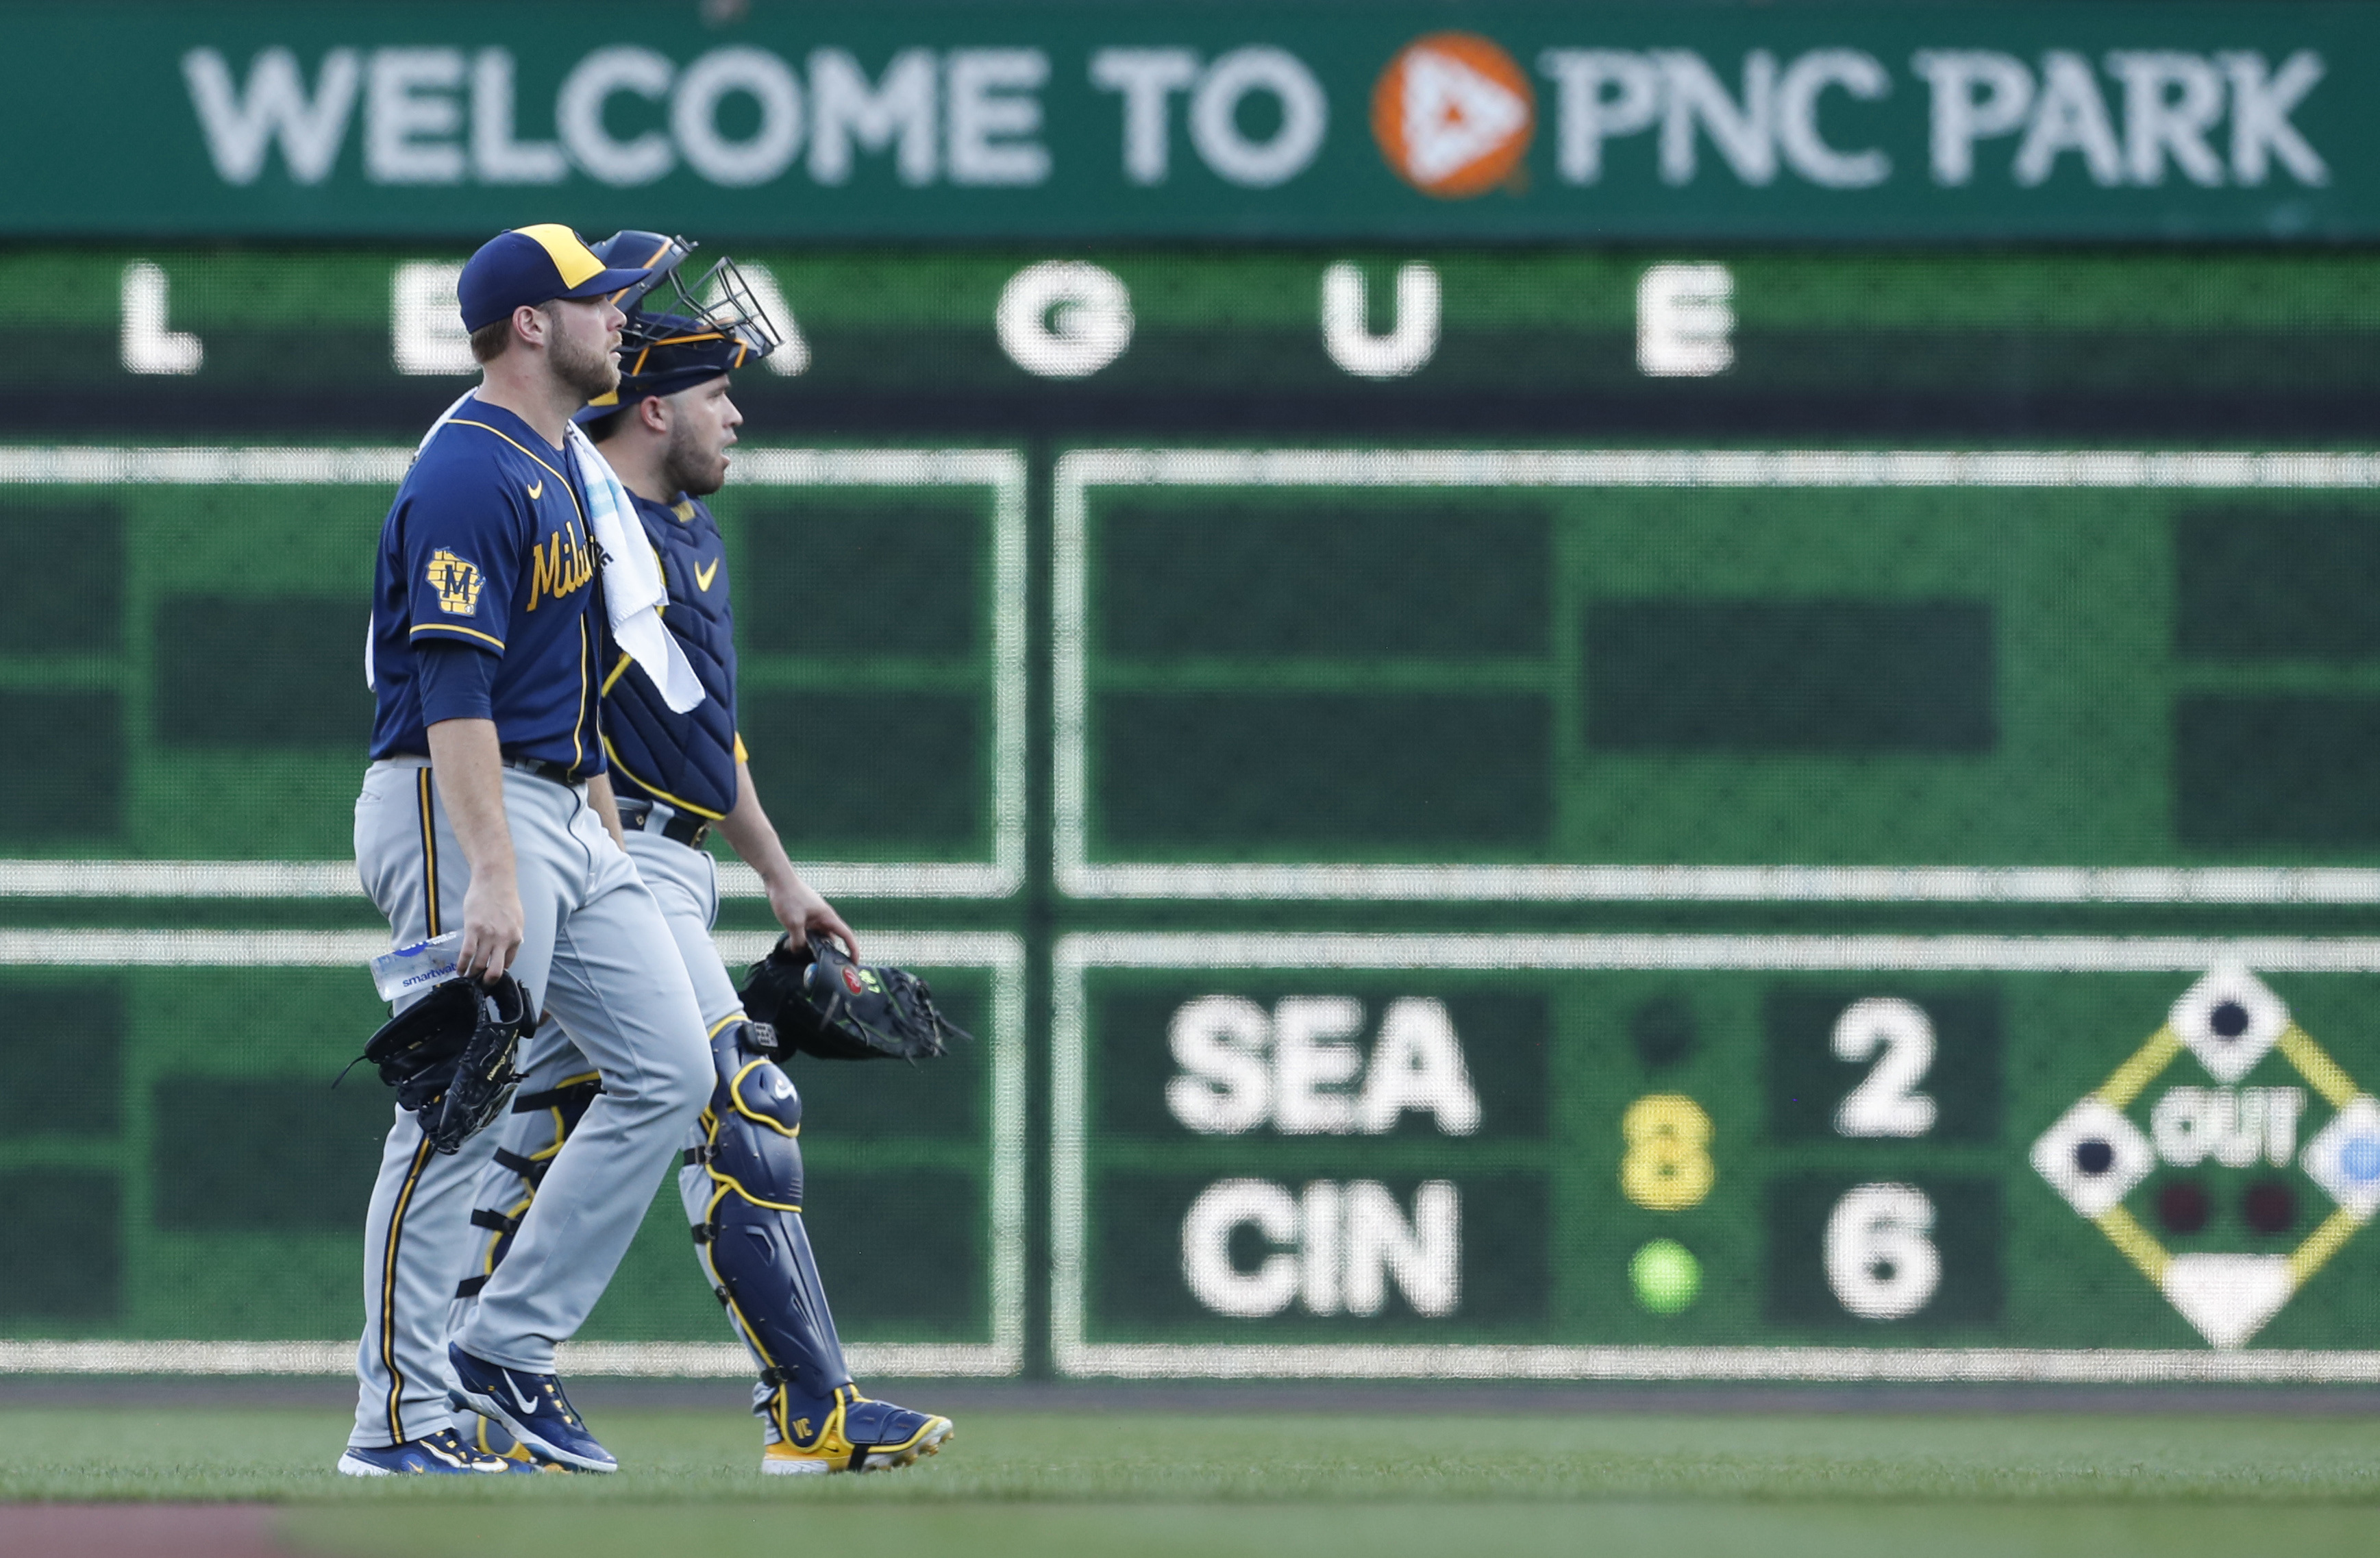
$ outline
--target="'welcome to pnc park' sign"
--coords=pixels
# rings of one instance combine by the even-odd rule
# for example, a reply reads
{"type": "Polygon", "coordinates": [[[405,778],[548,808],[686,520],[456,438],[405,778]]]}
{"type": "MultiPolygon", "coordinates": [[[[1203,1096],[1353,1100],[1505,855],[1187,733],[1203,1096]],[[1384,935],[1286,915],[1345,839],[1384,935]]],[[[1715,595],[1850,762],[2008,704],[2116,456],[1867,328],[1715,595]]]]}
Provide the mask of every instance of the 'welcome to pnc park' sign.
{"type": "Polygon", "coordinates": [[[474,236],[531,219],[692,229],[723,237],[2075,237],[2318,239],[2380,237],[2380,7],[2329,4],[1530,5],[0,5],[20,68],[0,112],[14,147],[0,230],[23,235],[474,236]]]}

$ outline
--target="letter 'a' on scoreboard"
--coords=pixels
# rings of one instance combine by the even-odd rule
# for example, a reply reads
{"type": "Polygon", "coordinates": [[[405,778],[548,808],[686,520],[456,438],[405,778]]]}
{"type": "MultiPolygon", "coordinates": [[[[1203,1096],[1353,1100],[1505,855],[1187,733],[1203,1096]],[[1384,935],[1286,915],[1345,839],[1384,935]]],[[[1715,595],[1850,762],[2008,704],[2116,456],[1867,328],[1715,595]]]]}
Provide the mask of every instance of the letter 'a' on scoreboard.
{"type": "Polygon", "coordinates": [[[1055,469],[1054,861],[1058,888],[1075,898],[2380,903],[2380,712],[2368,585],[2380,570],[2380,459],[2350,453],[1256,449],[1076,449],[1055,469]]]}
{"type": "Polygon", "coordinates": [[[2365,1226],[2380,1210],[2380,1031],[2368,1003],[2380,940],[1853,935],[1286,934],[1076,933],[1057,943],[1053,987],[1051,1358],[1068,1376],[2380,1382],[2373,1328],[2380,1242],[2365,1226]]]}

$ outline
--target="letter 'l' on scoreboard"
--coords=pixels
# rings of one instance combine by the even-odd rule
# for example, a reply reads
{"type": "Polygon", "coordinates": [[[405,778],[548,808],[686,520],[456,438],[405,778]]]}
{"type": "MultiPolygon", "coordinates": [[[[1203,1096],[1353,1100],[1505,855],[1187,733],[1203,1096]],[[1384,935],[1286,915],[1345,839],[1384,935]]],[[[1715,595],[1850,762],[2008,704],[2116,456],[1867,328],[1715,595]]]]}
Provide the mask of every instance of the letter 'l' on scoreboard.
{"type": "Polygon", "coordinates": [[[2380,971],[2380,940],[1937,936],[1079,933],[1055,954],[1052,1359],[1068,1375],[2308,1381],[2380,1379],[2380,1357],[2338,1350],[2380,1270],[2380,1107],[2364,1089],[2380,1067],[2369,1011],[2380,971]]]}

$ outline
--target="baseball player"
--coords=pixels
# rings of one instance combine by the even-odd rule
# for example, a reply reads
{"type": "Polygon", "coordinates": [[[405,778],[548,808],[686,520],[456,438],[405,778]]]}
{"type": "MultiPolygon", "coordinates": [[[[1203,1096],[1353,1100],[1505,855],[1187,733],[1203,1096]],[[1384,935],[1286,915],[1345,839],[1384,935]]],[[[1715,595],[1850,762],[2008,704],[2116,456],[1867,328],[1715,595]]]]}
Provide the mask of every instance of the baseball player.
{"type": "MultiPolygon", "coordinates": [[[[715,1068],[716,1091],[689,1139],[679,1186],[705,1274],[760,1370],[752,1410],[763,1421],[764,1473],[889,1469],[937,1452],[953,1430],[950,1419],[860,1396],[850,1378],[801,1216],[800,1099],[747,1016],[710,935],[719,903],[715,860],[702,846],[714,828],[759,874],[774,914],[798,947],[809,932],[832,934],[857,952],[852,930],[796,873],[758,797],[735,724],[735,652],[723,541],[702,498],[722,486],[741,417],[729,396],[731,373],[773,350],[779,335],[726,259],[691,286],[677,272],[692,245],[657,234],[627,231],[596,247],[607,262],[653,272],[632,290],[620,385],[578,414],[629,493],[668,590],[664,622],[700,676],[707,698],[689,712],[672,709],[650,673],[614,651],[601,680],[605,752],[631,857],[662,907],[698,1000],[715,1068]]],[[[478,1269],[458,1285],[458,1320],[511,1272],[518,1235],[602,1088],[565,1047],[533,1063],[483,1180],[473,1220],[488,1233],[478,1269]]],[[[473,1446],[505,1453],[504,1438],[480,1423],[473,1446]]]]}
{"type": "Polygon", "coordinates": [[[672,932],[619,839],[600,734],[606,635],[638,646],[678,707],[693,707],[700,689],[653,615],[660,582],[620,536],[615,483],[591,453],[571,450],[572,413],[615,386],[622,314],[610,299],[648,273],[607,264],[566,227],[547,225],[501,234],[474,254],[460,276],[460,308],[484,382],[433,428],[383,523],[376,571],[369,663],[377,702],[370,764],[355,811],[358,873],[400,943],[460,930],[459,973],[488,981],[507,971],[567,1030],[602,1081],[565,1150],[548,1165],[539,1199],[459,1335],[446,1335],[450,1298],[473,1253],[472,1197],[496,1133],[481,1132],[451,1156],[433,1152],[412,1114],[397,1110],[370,1206],[358,1418],[338,1470],[354,1475],[505,1472],[516,1463],[471,1450],[452,1431],[450,1391],[559,1465],[605,1472],[616,1464],[577,1415],[554,1373],[554,1345],[576,1332],[609,1282],[673,1153],[713,1089],[699,1004],[680,960],[650,955],[672,932]]]}

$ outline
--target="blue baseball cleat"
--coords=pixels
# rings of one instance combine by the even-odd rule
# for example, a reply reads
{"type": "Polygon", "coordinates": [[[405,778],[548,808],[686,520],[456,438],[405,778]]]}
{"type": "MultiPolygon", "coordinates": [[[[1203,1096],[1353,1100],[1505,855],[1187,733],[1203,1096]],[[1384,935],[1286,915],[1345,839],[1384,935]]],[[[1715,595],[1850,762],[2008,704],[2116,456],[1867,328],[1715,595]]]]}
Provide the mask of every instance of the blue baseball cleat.
{"type": "Polygon", "coordinates": [[[467,1445],[480,1453],[503,1458],[512,1464],[512,1471],[575,1475],[573,1467],[541,1455],[511,1435],[504,1427],[475,1412],[458,1393],[448,1391],[449,1403],[457,1414],[456,1422],[468,1423],[456,1430],[467,1445]]]}
{"type": "Polygon", "coordinates": [[[593,1438],[563,1392],[556,1376],[516,1370],[477,1357],[450,1344],[449,1360],[464,1405],[501,1424],[534,1453],[575,1469],[607,1473],[617,1469],[617,1460],[593,1438]]]}
{"type": "Polygon", "coordinates": [[[505,1432],[504,1422],[492,1422],[471,1411],[471,1405],[453,1392],[447,1392],[447,1405],[455,1408],[455,1420],[462,1423],[462,1413],[471,1413],[471,1423],[454,1431],[462,1434],[462,1442],[484,1455],[500,1455],[515,1464],[511,1467],[517,1472],[554,1472],[573,1478],[577,1471],[556,1460],[550,1460],[505,1432]]]}
{"type": "Polygon", "coordinates": [[[335,1466],[340,1474],[358,1477],[377,1477],[408,1475],[504,1475],[516,1469],[516,1463],[467,1446],[450,1428],[424,1437],[384,1447],[347,1447],[335,1466]]]}

